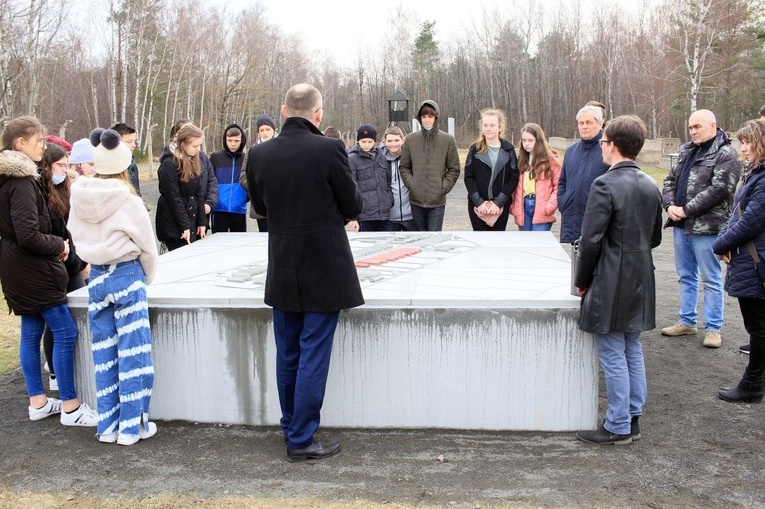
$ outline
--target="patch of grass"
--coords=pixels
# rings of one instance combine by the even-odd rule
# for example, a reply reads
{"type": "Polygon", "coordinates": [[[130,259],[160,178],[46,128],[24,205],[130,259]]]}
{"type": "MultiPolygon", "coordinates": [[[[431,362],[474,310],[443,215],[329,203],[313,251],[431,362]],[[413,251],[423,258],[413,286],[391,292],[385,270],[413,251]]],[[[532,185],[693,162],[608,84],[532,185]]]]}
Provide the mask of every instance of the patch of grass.
{"type": "Polygon", "coordinates": [[[669,170],[665,168],[645,167],[641,167],[642,171],[652,177],[657,183],[660,189],[662,189],[664,180],[667,177],[669,170]]]}
{"type": "Polygon", "coordinates": [[[0,298],[0,375],[2,375],[18,365],[19,360],[20,317],[9,314],[7,304],[4,298],[0,298]]]}

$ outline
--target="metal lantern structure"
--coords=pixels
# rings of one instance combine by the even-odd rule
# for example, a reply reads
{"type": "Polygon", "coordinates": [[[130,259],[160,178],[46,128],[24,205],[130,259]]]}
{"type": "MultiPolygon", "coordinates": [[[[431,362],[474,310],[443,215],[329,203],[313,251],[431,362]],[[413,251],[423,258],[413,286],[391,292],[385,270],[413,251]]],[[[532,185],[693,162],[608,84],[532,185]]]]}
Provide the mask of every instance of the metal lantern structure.
{"type": "Polygon", "coordinates": [[[396,90],[392,95],[387,98],[389,105],[389,121],[391,126],[396,125],[400,123],[399,127],[403,128],[405,133],[408,132],[409,110],[409,105],[410,99],[405,94],[398,90],[396,90]]]}

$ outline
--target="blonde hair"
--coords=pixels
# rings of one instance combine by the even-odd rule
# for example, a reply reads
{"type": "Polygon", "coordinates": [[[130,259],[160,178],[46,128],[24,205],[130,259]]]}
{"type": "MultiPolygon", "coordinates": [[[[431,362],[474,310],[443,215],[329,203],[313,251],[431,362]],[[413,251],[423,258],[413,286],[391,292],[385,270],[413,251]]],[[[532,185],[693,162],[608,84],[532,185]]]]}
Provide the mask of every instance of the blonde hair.
{"type": "Polygon", "coordinates": [[[131,182],[130,182],[127,170],[117,174],[101,174],[97,173],[95,177],[106,180],[113,179],[117,180],[125,184],[128,188],[131,194],[137,196],[137,194],[131,182]]]}
{"type": "MultiPolygon", "coordinates": [[[[765,162],[765,121],[761,120],[750,120],[743,124],[741,128],[736,132],[735,137],[741,142],[746,141],[750,143],[753,156],[755,157],[751,164],[757,164],[765,162]]],[[[744,160],[743,155],[740,159],[744,160]]]]}
{"type": "Polygon", "coordinates": [[[501,140],[504,136],[507,123],[506,116],[502,110],[489,108],[481,111],[481,117],[479,123],[479,129],[480,133],[478,138],[475,143],[476,148],[476,152],[482,154],[487,152],[487,142],[482,130],[483,121],[486,116],[496,116],[500,125],[499,136],[501,140]]]}
{"type": "Polygon", "coordinates": [[[180,176],[181,182],[187,182],[201,174],[201,168],[198,154],[190,158],[184,153],[183,146],[190,143],[192,139],[203,138],[203,132],[197,127],[192,124],[187,124],[182,126],[177,133],[177,146],[174,154],[180,176]]]}

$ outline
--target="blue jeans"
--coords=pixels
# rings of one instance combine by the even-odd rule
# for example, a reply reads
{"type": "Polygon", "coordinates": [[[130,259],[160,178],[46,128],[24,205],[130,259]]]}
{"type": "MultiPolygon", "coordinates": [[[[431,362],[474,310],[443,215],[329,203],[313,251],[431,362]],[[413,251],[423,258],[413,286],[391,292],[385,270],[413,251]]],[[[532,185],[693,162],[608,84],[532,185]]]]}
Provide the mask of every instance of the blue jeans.
{"type": "Polygon", "coordinates": [[[640,332],[611,332],[604,335],[594,334],[600,360],[606,383],[608,406],[604,428],[612,433],[621,434],[630,434],[631,417],[641,415],[647,396],[647,387],[643,354],[641,344],[639,340],[640,332]]]}
{"type": "Polygon", "coordinates": [[[69,400],[76,399],[77,395],[74,383],[74,350],[78,331],[66,305],[62,304],[47,309],[35,314],[21,315],[20,363],[27,387],[29,398],[45,394],[41,371],[40,343],[46,323],[52,332],[54,340],[53,345],[53,365],[59,385],[59,395],[62,400],[69,400]]]}
{"type": "Polygon", "coordinates": [[[94,365],[98,414],[97,434],[102,435],[117,432],[124,435],[139,435],[139,425],[147,426],[150,401],[154,379],[154,369],[151,357],[151,338],[144,271],[137,259],[112,265],[92,265],[89,286],[89,319],[92,335],[92,350],[94,365]]]}
{"type": "Polygon", "coordinates": [[[444,218],[445,206],[429,208],[422,207],[411,204],[413,218],[418,229],[418,231],[442,231],[444,218]]]}
{"type": "Polygon", "coordinates": [[[679,316],[679,321],[685,325],[691,327],[697,327],[698,314],[697,305],[699,293],[699,273],[704,286],[703,312],[705,319],[705,327],[708,332],[720,332],[723,323],[724,296],[723,291],[722,264],[711,248],[717,235],[701,235],[689,234],[682,228],[674,227],[673,232],[673,239],[676,269],[679,277],[679,290],[681,305],[679,316]]]}
{"type": "Polygon", "coordinates": [[[312,445],[314,441],[313,435],[318,430],[320,422],[320,413],[324,397],[334,334],[340,312],[288,312],[273,307],[274,332],[277,352],[277,385],[282,413],[281,425],[288,442],[288,449],[300,449],[312,445]]]}
{"type": "Polygon", "coordinates": [[[533,224],[533,217],[536,204],[536,200],[535,196],[524,197],[524,222],[523,226],[519,226],[519,231],[550,231],[552,227],[552,223],[543,223],[533,224]]]}

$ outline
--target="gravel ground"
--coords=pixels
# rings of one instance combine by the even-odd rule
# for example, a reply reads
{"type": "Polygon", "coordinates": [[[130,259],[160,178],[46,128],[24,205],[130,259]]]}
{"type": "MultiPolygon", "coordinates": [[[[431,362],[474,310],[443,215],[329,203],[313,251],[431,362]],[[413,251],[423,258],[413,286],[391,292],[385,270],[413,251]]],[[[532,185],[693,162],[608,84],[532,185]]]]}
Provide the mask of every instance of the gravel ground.
{"type": "MultiPolygon", "coordinates": [[[[704,349],[701,337],[665,338],[656,329],[643,334],[650,397],[641,420],[643,439],[625,447],[593,446],[577,442],[572,433],[505,432],[409,430],[322,429],[322,436],[343,441],[343,452],[329,460],[306,464],[287,464],[279,429],[265,427],[206,425],[184,422],[160,422],[158,435],[147,442],[126,449],[97,443],[91,430],[62,428],[54,418],[32,423],[27,420],[24,384],[19,369],[0,377],[0,488],[46,493],[142,497],[164,493],[192,494],[207,499],[225,496],[286,497],[313,497],[317,500],[350,501],[356,500],[451,507],[511,506],[568,507],[709,507],[742,508],[765,507],[765,468],[761,459],[765,437],[765,405],[733,405],[715,398],[720,386],[738,382],[748,359],[737,350],[747,340],[736,301],[727,297],[722,349],[704,349]]],[[[674,323],[679,302],[670,236],[655,251],[659,328],[674,323]]],[[[463,183],[448,196],[445,230],[469,230],[463,183]]],[[[157,200],[156,181],[143,181],[144,195],[153,210],[157,200]]],[[[605,411],[604,383],[600,383],[600,415],[605,411]]]]}

